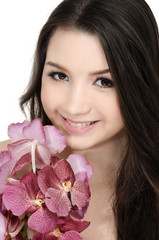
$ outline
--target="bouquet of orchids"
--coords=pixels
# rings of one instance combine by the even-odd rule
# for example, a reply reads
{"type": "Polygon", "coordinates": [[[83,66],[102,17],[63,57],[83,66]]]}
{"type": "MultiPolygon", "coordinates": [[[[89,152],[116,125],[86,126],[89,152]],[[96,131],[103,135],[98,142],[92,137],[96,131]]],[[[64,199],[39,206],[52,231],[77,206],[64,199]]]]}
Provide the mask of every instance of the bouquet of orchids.
{"type": "Polygon", "coordinates": [[[90,190],[89,185],[93,172],[92,166],[80,155],[76,154],[72,154],[66,159],[60,159],[55,155],[63,150],[66,146],[65,137],[60,131],[53,126],[43,126],[40,119],[36,119],[31,122],[25,121],[22,123],[11,124],[8,128],[8,134],[12,142],[8,147],[8,151],[4,151],[0,153],[0,240],[7,240],[11,239],[20,240],[25,239],[42,240],[81,240],[80,233],[89,226],[90,222],[81,220],[86,212],[90,201],[90,190]]]}

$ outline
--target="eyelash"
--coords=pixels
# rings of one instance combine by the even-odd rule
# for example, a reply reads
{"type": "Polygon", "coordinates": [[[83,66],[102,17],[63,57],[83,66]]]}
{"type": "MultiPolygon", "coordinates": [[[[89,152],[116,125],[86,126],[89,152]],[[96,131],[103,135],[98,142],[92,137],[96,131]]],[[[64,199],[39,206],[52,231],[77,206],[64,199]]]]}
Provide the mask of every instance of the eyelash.
{"type": "MultiPolygon", "coordinates": [[[[95,82],[99,81],[103,81],[101,80],[105,81],[106,85],[106,86],[103,85],[99,86],[101,85],[96,85],[97,87],[102,88],[109,88],[114,87],[114,82],[111,80],[102,76],[100,77],[98,77],[95,82]]],[[[60,74],[65,78],[67,77],[68,79],[67,75],[62,72],[56,72],[50,71],[48,75],[50,77],[54,80],[57,81],[69,81],[64,79],[59,79],[55,78],[55,75],[59,75],[60,74]]]]}

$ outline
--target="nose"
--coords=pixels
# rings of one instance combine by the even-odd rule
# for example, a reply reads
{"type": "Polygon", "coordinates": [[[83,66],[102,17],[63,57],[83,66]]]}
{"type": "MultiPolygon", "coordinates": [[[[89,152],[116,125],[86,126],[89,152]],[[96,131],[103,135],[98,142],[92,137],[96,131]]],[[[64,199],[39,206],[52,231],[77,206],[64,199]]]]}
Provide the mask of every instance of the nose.
{"type": "Polygon", "coordinates": [[[72,86],[66,94],[65,99],[66,99],[65,103],[64,110],[67,114],[69,116],[77,116],[84,115],[88,114],[91,110],[91,102],[89,98],[89,94],[87,90],[87,88],[76,85],[78,86],[72,86]]]}

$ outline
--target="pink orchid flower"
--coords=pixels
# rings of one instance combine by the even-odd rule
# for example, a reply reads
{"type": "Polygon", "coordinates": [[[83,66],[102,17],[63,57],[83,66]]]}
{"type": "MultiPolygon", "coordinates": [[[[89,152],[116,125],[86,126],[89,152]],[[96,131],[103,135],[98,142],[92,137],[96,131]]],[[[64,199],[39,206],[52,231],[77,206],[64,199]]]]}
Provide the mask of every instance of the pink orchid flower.
{"type": "Polygon", "coordinates": [[[5,185],[7,181],[7,179],[11,173],[14,167],[16,162],[12,160],[8,151],[5,151],[0,153],[0,194],[2,194],[4,190],[5,185]]]}
{"type": "Polygon", "coordinates": [[[19,181],[11,182],[10,185],[6,185],[5,188],[3,196],[3,201],[5,206],[7,210],[11,210],[14,215],[16,216],[20,216],[25,213],[31,214],[31,215],[28,220],[28,225],[30,228],[35,230],[41,233],[49,232],[50,230],[55,228],[57,224],[57,215],[49,210],[48,209],[45,204],[45,198],[43,194],[41,192],[38,185],[37,180],[37,176],[32,172],[28,172],[30,173],[25,174],[21,180],[19,181]]]}
{"type": "MultiPolygon", "coordinates": [[[[75,174],[75,178],[76,180],[87,181],[88,185],[89,186],[91,178],[92,178],[93,174],[93,169],[92,167],[84,157],[78,154],[71,154],[66,160],[70,165],[73,170],[74,174],[75,174]]],[[[89,205],[89,201],[82,209],[77,209],[79,208],[75,207],[72,209],[71,210],[71,215],[75,217],[75,218],[82,219],[84,216],[86,212],[89,205]]]]}
{"type": "Polygon", "coordinates": [[[68,231],[76,231],[76,232],[80,233],[86,229],[90,224],[90,222],[86,221],[78,221],[73,219],[69,216],[65,217],[60,217],[58,220],[57,226],[56,228],[60,230],[61,233],[64,233],[68,231]]]}
{"type": "Polygon", "coordinates": [[[25,221],[24,220],[20,220],[18,217],[14,216],[13,216],[8,213],[8,215],[11,215],[6,217],[1,213],[0,214],[0,240],[9,239],[17,239],[18,237],[19,232],[20,232],[23,227],[25,223],[25,221]]]}
{"type": "Polygon", "coordinates": [[[86,180],[89,184],[90,182],[90,181],[93,175],[93,169],[92,167],[88,162],[82,155],[76,154],[72,154],[66,159],[67,161],[70,165],[73,170],[75,177],[76,180],[86,180]]]}
{"type": "MultiPolygon", "coordinates": [[[[78,180],[84,180],[88,182],[89,185],[91,179],[93,175],[93,168],[83,156],[79,154],[70,154],[68,158],[66,159],[67,161],[70,165],[74,173],[75,179],[78,180]]],[[[55,165],[61,159],[57,158],[59,157],[53,156],[51,160],[52,160],[53,165],[55,165]]]]}
{"type": "Polygon", "coordinates": [[[79,234],[79,233],[83,231],[88,227],[90,223],[86,221],[80,222],[82,221],[76,221],[70,218],[70,216],[66,216],[68,217],[60,217],[58,220],[57,226],[54,230],[49,232],[50,233],[43,234],[37,233],[33,236],[33,240],[41,240],[39,239],[48,240],[82,240],[82,239],[79,234]]]}
{"type": "Polygon", "coordinates": [[[0,178],[0,194],[2,194],[4,190],[5,185],[8,182],[14,181],[14,178],[20,178],[27,172],[31,171],[31,157],[30,153],[26,154],[23,156],[21,158],[18,162],[14,159],[12,159],[9,152],[7,151],[3,151],[5,152],[0,152],[0,173],[1,171],[0,178]],[[30,166],[28,165],[27,168],[24,169],[24,165],[25,166],[28,164],[30,164],[30,166]],[[20,171],[23,167],[23,171],[20,172],[20,171]],[[16,173],[17,175],[14,174],[16,173]],[[17,173],[18,172],[20,173],[17,173]]]}
{"type": "Polygon", "coordinates": [[[14,143],[8,145],[9,152],[11,153],[12,158],[17,160],[18,161],[21,157],[27,153],[31,152],[32,162],[33,171],[35,172],[36,171],[36,167],[40,169],[46,165],[50,165],[51,154],[54,154],[63,151],[66,145],[65,141],[65,137],[62,132],[57,129],[53,126],[44,126],[44,128],[40,119],[36,119],[31,122],[27,121],[25,121],[22,123],[11,124],[8,128],[8,135],[14,143]]]}
{"type": "Polygon", "coordinates": [[[79,179],[75,179],[74,173],[69,163],[64,159],[57,161],[54,168],[50,166],[46,166],[41,170],[38,173],[38,180],[39,186],[42,192],[45,196],[45,201],[46,205],[51,212],[54,212],[61,216],[68,216],[68,215],[72,208],[76,207],[77,209],[82,210],[88,203],[90,199],[90,196],[89,185],[87,181],[79,179]]]}

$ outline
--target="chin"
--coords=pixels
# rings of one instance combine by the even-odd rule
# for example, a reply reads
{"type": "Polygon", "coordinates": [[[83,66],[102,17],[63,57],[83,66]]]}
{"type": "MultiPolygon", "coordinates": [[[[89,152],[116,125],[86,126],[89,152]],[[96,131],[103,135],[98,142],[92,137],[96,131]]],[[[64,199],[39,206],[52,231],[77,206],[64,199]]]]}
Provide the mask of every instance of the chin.
{"type": "Polygon", "coordinates": [[[73,144],[69,144],[68,142],[68,146],[74,151],[84,151],[88,149],[90,149],[89,145],[88,147],[80,144],[81,145],[73,144]]]}
{"type": "Polygon", "coordinates": [[[91,148],[92,147],[90,143],[88,144],[87,145],[84,141],[83,144],[81,140],[77,141],[74,140],[69,138],[70,137],[66,137],[66,142],[69,147],[73,150],[78,151],[83,151],[91,148]]]}

